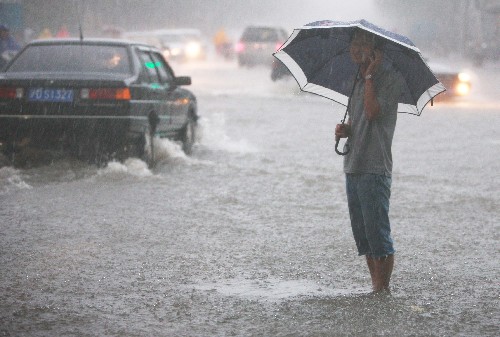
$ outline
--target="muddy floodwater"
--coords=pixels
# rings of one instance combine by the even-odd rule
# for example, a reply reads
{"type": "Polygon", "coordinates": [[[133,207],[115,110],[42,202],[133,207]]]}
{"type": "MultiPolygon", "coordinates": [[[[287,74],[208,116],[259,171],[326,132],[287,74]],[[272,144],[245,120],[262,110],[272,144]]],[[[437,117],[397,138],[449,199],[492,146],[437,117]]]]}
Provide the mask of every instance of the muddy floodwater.
{"type": "MultiPolygon", "coordinates": [[[[298,93],[294,81],[271,82],[267,68],[241,69],[232,64],[177,66],[177,74],[194,76],[192,90],[199,98],[200,136],[191,157],[185,157],[178,144],[163,140],[157,143],[158,162],[152,170],[136,158],[122,163],[112,162],[102,168],[64,158],[30,168],[0,167],[0,336],[499,336],[500,186],[500,104],[497,96],[480,92],[478,84],[469,100],[441,103],[425,109],[422,117],[399,115],[394,144],[394,168],[391,213],[396,259],[391,295],[370,295],[370,280],[363,258],[357,256],[348,218],[341,159],[334,151],[333,130],[345,109],[320,97],[298,93]]],[[[484,72],[477,75],[490,79],[499,79],[484,72]]]]}

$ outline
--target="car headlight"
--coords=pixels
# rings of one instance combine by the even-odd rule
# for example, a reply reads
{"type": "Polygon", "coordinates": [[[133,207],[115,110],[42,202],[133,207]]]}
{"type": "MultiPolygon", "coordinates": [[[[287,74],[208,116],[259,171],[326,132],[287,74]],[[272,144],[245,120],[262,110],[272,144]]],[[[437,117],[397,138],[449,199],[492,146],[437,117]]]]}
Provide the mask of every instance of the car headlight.
{"type": "Polygon", "coordinates": [[[462,82],[469,82],[470,80],[471,79],[469,74],[467,73],[462,72],[458,74],[458,79],[462,82]]]}
{"type": "Polygon", "coordinates": [[[187,57],[192,58],[196,58],[200,56],[201,52],[201,47],[200,43],[195,42],[192,42],[188,43],[185,50],[186,54],[187,57]]]}
{"type": "Polygon", "coordinates": [[[470,90],[470,84],[466,82],[459,82],[456,86],[456,93],[461,96],[463,96],[469,94],[470,90]]]}
{"type": "Polygon", "coordinates": [[[182,50],[180,49],[182,48],[171,48],[170,51],[170,55],[174,56],[178,56],[181,55],[182,50]]]}

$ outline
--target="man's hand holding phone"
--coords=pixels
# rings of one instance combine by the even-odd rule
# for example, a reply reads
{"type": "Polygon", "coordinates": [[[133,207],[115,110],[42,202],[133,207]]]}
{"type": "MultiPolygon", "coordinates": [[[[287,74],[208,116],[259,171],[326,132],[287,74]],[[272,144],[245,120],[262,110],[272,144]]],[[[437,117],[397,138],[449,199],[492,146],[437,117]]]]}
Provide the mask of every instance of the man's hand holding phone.
{"type": "Polygon", "coordinates": [[[382,51],[378,49],[374,49],[369,58],[370,62],[366,71],[366,75],[373,75],[376,71],[382,62],[383,58],[383,53],[382,51]]]}

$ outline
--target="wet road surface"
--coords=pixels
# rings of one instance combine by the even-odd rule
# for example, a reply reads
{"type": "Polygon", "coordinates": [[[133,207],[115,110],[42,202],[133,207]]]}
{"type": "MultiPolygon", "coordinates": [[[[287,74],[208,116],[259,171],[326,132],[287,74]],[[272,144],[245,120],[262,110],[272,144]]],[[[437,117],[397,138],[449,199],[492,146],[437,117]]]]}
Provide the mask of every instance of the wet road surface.
{"type": "Polygon", "coordinates": [[[397,254],[391,295],[370,295],[368,272],[363,259],[357,256],[349,226],[341,158],[334,153],[333,130],[345,110],[341,107],[312,95],[298,94],[294,81],[271,82],[267,69],[239,69],[233,65],[189,67],[176,72],[193,76],[193,91],[199,96],[201,137],[191,157],[184,156],[178,144],[166,141],[158,142],[158,164],[150,171],[141,160],[134,159],[100,168],[67,159],[29,169],[0,168],[0,336],[499,336],[499,240],[500,104],[494,99],[478,96],[468,101],[440,104],[426,109],[421,117],[400,115],[394,142],[394,169],[391,216],[397,254]]]}

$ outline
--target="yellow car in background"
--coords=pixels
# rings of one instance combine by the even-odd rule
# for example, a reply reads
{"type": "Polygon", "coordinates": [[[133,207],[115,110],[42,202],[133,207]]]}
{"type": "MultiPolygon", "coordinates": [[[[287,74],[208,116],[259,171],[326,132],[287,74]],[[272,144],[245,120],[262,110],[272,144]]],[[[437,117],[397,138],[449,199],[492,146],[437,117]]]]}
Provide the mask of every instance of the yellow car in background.
{"type": "Polygon", "coordinates": [[[455,70],[447,64],[434,62],[431,61],[427,63],[431,69],[441,83],[445,86],[447,90],[443,93],[438,96],[437,95],[437,99],[450,99],[460,97],[465,97],[469,95],[471,91],[471,76],[468,72],[455,70]]]}

